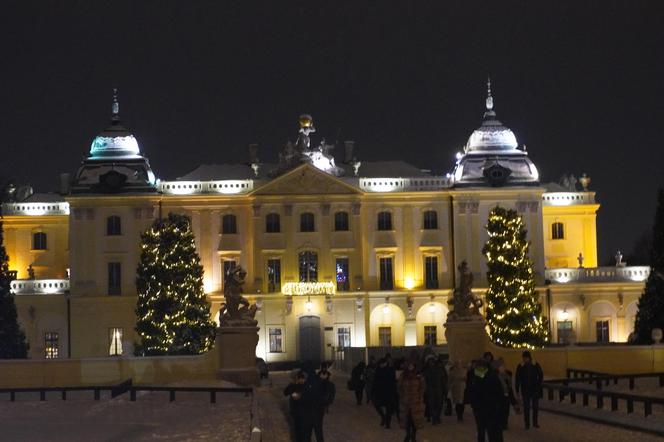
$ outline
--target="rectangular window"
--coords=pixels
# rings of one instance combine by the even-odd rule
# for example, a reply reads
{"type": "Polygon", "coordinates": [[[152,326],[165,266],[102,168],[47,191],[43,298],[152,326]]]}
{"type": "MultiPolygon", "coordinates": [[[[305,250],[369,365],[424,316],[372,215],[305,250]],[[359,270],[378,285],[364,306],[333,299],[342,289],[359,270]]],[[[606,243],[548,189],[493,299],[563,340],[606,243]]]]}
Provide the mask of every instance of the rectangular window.
{"type": "Polygon", "coordinates": [[[266,216],[266,232],[269,233],[279,233],[280,231],[280,216],[275,213],[271,213],[266,216]]]}
{"type": "Polygon", "coordinates": [[[570,342],[571,336],[573,329],[572,325],[572,321],[557,321],[557,342],[560,344],[569,344],[570,342]]]}
{"type": "Polygon", "coordinates": [[[563,223],[559,222],[556,222],[552,224],[552,238],[553,240],[564,239],[564,227],[563,223]]]}
{"type": "Polygon", "coordinates": [[[44,350],[46,359],[55,359],[59,358],[59,336],[58,332],[46,332],[44,336],[44,350]]]}
{"type": "Polygon", "coordinates": [[[348,212],[338,212],[336,213],[335,214],[335,231],[348,231],[349,229],[349,217],[348,212]]]}
{"type": "Polygon", "coordinates": [[[346,257],[336,258],[336,275],[337,291],[349,291],[349,259],[346,257]]]}
{"type": "Polygon", "coordinates": [[[315,232],[315,221],[314,214],[309,212],[300,214],[300,232],[315,232]]]}
{"type": "Polygon", "coordinates": [[[388,327],[379,327],[379,346],[384,347],[391,347],[392,343],[391,331],[391,327],[387,326],[388,327]]]}
{"type": "Polygon", "coordinates": [[[427,289],[436,289],[439,287],[438,280],[438,260],[436,256],[425,256],[425,285],[427,289]]]}
{"type": "Polygon", "coordinates": [[[391,212],[379,212],[377,216],[377,230],[382,231],[388,231],[392,230],[392,216],[391,212]]]}
{"type": "Polygon", "coordinates": [[[433,230],[438,229],[437,216],[437,212],[431,210],[429,211],[424,212],[423,219],[423,228],[426,230],[433,230]]]}
{"type": "Polygon", "coordinates": [[[109,262],[108,265],[108,295],[121,295],[121,263],[117,262],[109,262]]]}
{"type": "Polygon", "coordinates": [[[236,261],[234,260],[224,260],[223,263],[223,270],[224,278],[231,273],[231,272],[236,266],[236,261]]]}
{"type": "Polygon", "coordinates": [[[46,250],[47,248],[47,234],[43,232],[37,232],[33,234],[33,240],[32,249],[35,250],[46,250]]]}
{"type": "Polygon", "coordinates": [[[379,261],[380,271],[380,290],[392,290],[394,286],[393,279],[393,257],[381,257],[379,261]]]}
{"type": "Polygon", "coordinates": [[[123,347],[122,343],[123,335],[123,328],[109,328],[109,356],[118,356],[123,354],[123,347]]]}
{"type": "Polygon", "coordinates": [[[427,325],[429,326],[424,326],[424,345],[429,346],[433,346],[437,345],[437,326],[435,325],[427,325]]]}
{"type": "Polygon", "coordinates": [[[269,353],[279,353],[283,352],[283,327],[269,327],[269,353]]]}
{"type": "Polygon", "coordinates": [[[317,253],[310,251],[305,251],[298,254],[299,262],[299,282],[317,282],[317,253]]]}
{"type": "Polygon", "coordinates": [[[117,236],[122,234],[121,222],[121,218],[118,216],[109,216],[107,219],[107,236],[117,236]]]}
{"type": "Polygon", "coordinates": [[[267,269],[268,291],[269,293],[280,292],[281,288],[281,273],[280,258],[272,258],[267,260],[267,269]]]}
{"type": "Polygon", "coordinates": [[[596,341],[599,343],[607,343],[610,341],[609,330],[610,320],[597,320],[595,324],[596,324],[596,341]]]}
{"type": "Polygon", "coordinates": [[[338,348],[347,348],[351,346],[351,330],[349,326],[337,327],[337,344],[338,348]]]}

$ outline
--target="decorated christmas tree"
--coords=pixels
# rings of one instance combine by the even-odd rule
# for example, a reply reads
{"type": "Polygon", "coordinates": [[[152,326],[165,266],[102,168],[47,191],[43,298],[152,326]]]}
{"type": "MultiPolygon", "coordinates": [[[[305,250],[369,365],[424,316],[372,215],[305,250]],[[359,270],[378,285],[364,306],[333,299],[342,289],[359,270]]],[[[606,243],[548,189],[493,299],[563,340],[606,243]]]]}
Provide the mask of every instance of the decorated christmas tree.
{"type": "Polygon", "coordinates": [[[190,219],[185,215],[169,214],[167,219],[157,219],[150,228],[141,235],[141,253],[137,271],[137,283],[138,298],[136,311],[137,319],[136,330],[141,338],[136,347],[136,355],[169,355],[200,354],[210,349],[213,345],[215,333],[215,325],[210,316],[210,306],[206,299],[203,284],[203,268],[195,248],[194,234],[191,229],[190,219]]]}
{"type": "Polygon", "coordinates": [[[540,347],[548,340],[548,332],[541,315],[541,307],[535,287],[533,265],[528,256],[529,244],[526,238],[527,232],[517,211],[496,207],[489,214],[487,229],[489,237],[483,249],[487,262],[487,278],[489,287],[486,296],[486,316],[491,340],[499,346],[515,348],[533,348],[540,347]]]}
{"type": "Polygon", "coordinates": [[[652,344],[651,332],[655,327],[664,330],[664,190],[660,189],[658,193],[658,202],[653,229],[652,246],[650,253],[650,259],[651,271],[646,283],[644,291],[639,299],[634,331],[636,335],[634,342],[640,344],[652,344]]]}
{"type": "Polygon", "coordinates": [[[9,259],[4,246],[2,224],[0,221],[0,359],[27,358],[28,345],[24,333],[20,328],[18,323],[16,307],[13,296],[10,291],[11,276],[9,272],[8,261],[9,259]]]}

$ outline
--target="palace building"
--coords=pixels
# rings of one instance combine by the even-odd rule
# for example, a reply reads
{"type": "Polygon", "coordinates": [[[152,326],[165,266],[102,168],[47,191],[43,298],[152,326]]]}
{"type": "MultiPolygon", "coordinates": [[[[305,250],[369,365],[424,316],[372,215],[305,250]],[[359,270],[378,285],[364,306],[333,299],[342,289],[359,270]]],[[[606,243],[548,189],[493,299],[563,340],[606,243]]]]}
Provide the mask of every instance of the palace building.
{"type": "Polygon", "coordinates": [[[4,241],[15,278],[11,285],[33,358],[70,358],[131,355],[136,338],[134,313],[137,297],[135,282],[141,233],[160,215],[175,212],[190,215],[204,272],[205,290],[215,316],[223,300],[224,273],[240,264],[247,272],[244,295],[257,304],[260,337],[256,355],[269,362],[330,358],[338,347],[444,345],[444,326],[458,266],[465,260],[474,276],[474,291],[481,297],[486,290],[486,266],[481,250],[487,238],[485,227],[489,211],[497,205],[517,210],[526,224],[544,317],[548,318],[552,343],[625,342],[633,329],[636,307],[649,267],[627,267],[618,253],[615,266],[597,267],[596,215],[599,208],[588,177],[568,177],[560,184],[541,184],[538,171],[514,133],[496,118],[490,88],[482,123],[472,134],[449,174],[437,175],[401,161],[359,161],[354,154],[354,142],[344,142],[341,158],[332,156],[333,145],[311,141],[315,128],[311,116],[300,116],[297,142],[284,145],[277,163],[261,163],[256,145],[250,145],[247,163],[202,165],[174,181],[158,181],[133,134],[120,122],[118,101],[114,98],[111,125],[93,139],[89,154],[73,176],[63,175],[59,193],[34,194],[27,188],[9,189],[7,202],[3,204],[4,241]]]}

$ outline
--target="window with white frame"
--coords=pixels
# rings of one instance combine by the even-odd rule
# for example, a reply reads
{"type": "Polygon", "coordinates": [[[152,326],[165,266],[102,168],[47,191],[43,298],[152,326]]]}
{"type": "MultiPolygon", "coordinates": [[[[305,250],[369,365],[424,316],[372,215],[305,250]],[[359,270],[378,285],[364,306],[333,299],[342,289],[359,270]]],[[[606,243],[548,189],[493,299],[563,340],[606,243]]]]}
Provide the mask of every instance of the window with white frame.
{"type": "Polygon", "coordinates": [[[44,337],[44,355],[46,359],[55,359],[59,358],[59,332],[45,332],[44,337]]]}
{"type": "Polygon", "coordinates": [[[428,325],[424,326],[424,345],[429,346],[433,346],[437,345],[437,326],[435,325],[428,325]]]}
{"type": "Polygon", "coordinates": [[[392,342],[392,338],[391,333],[392,331],[390,326],[383,326],[378,328],[379,336],[379,346],[384,347],[391,347],[392,342]]]}
{"type": "Polygon", "coordinates": [[[109,356],[118,356],[123,354],[123,347],[122,343],[123,335],[123,328],[114,327],[109,329],[109,343],[110,341],[109,350],[109,356]]]}
{"type": "Polygon", "coordinates": [[[606,343],[610,342],[610,319],[600,319],[595,321],[596,335],[596,342],[601,343],[606,343]]]}
{"type": "Polygon", "coordinates": [[[347,348],[351,346],[351,330],[350,326],[347,325],[343,326],[337,326],[337,344],[338,348],[347,348]]]}
{"type": "Polygon", "coordinates": [[[312,251],[304,251],[299,253],[298,257],[299,265],[299,282],[317,282],[317,275],[318,271],[317,260],[317,253],[312,251]]]}
{"type": "Polygon", "coordinates": [[[283,340],[284,336],[284,328],[281,326],[268,326],[269,340],[269,353],[283,353],[284,344],[283,340]]]}

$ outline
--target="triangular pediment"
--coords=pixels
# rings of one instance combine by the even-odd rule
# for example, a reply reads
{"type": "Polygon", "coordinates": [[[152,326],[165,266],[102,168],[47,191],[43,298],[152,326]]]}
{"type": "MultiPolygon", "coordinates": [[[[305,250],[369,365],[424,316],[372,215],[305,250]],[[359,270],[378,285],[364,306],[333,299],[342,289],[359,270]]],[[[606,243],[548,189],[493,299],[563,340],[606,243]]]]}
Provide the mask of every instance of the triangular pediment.
{"type": "Polygon", "coordinates": [[[308,164],[304,164],[280,176],[257,189],[252,193],[255,195],[300,195],[323,194],[358,194],[362,193],[360,190],[308,164]]]}

